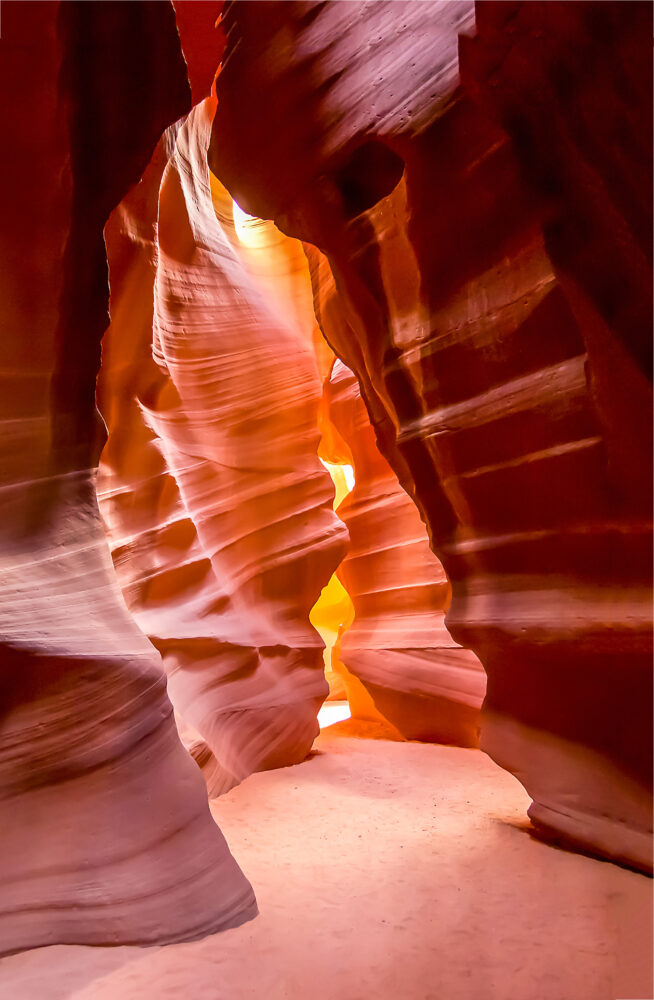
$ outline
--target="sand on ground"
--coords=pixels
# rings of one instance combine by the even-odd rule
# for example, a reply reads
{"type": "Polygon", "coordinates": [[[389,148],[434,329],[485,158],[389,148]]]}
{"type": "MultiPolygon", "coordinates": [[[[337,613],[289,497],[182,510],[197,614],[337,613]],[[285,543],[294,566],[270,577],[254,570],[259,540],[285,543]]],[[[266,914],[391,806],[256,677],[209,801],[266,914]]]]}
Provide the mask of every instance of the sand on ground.
{"type": "Polygon", "coordinates": [[[301,765],[254,775],[212,805],[214,814],[257,894],[261,916],[242,927],[195,942],[156,948],[55,946],[15,955],[0,961],[1,1000],[265,1000],[618,1000],[652,998],[652,881],[645,876],[541,842],[532,835],[525,813],[530,800],[516,780],[479,751],[399,741],[378,727],[348,721],[323,730],[311,757],[301,765]]]}

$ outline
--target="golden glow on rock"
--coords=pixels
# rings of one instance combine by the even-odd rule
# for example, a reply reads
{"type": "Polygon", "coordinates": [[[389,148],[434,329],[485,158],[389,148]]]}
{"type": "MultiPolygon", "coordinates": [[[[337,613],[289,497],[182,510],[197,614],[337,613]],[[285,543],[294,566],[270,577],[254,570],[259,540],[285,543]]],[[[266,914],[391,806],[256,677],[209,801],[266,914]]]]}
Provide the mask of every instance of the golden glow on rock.
{"type": "MultiPolygon", "coordinates": [[[[308,264],[301,243],[286,236],[270,221],[250,215],[241,208],[218,179],[210,172],[211,196],[215,213],[224,231],[232,234],[230,243],[265,292],[266,299],[289,326],[304,333],[316,353],[322,377],[328,374],[334,357],[325,345],[315,319],[312,287],[308,264]]],[[[339,637],[352,625],[354,609],[351,599],[337,575],[333,574],[310,612],[309,620],[326,644],[323,654],[326,676],[330,689],[330,703],[322,709],[318,720],[322,727],[349,717],[348,693],[350,682],[349,672],[338,662],[339,637]],[[332,705],[337,705],[340,700],[338,711],[332,711],[332,705]]],[[[355,480],[350,450],[321,408],[318,421],[322,436],[319,451],[320,461],[330,474],[335,490],[333,505],[335,511],[353,489],[355,480]]]]}
{"type": "MultiPolygon", "coordinates": [[[[344,670],[338,661],[338,650],[341,636],[352,624],[354,617],[354,606],[347,592],[335,572],[328,583],[322,590],[318,600],[310,612],[310,621],[325,643],[324,657],[326,677],[330,688],[330,698],[348,699],[343,674],[344,670]]],[[[329,473],[334,483],[335,491],[333,506],[335,511],[354,487],[354,471],[352,465],[328,462],[321,457],[320,460],[329,473]]]]}
{"type": "MultiPolygon", "coordinates": [[[[352,601],[335,572],[328,583],[322,590],[319,598],[309,614],[311,623],[321,636],[326,645],[326,653],[332,649],[339,638],[350,626],[353,620],[354,613],[352,601]]],[[[326,667],[328,662],[326,656],[326,667]]]]}
{"type": "Polygon", "coordinates": [[[215,175],[209,171],[212,204],[221,228],[242,264],[250,274],[272,311],[303,340],[313,348],[322,379],[326,375],[333,361],[333,356],[323,337],[315,316],[312,285],[308,262],[301,242],[282,233],[273,222],[250,215],[242,209],[215,175]]]}
{"type": "Polygon", "coordinates": [[[232,203],[232,211],[235,230],[239,240],[247,246],[258,244],[257,231],[262,222],[257,217],[250,215],[242,210],[235,200],[232,203]]]}

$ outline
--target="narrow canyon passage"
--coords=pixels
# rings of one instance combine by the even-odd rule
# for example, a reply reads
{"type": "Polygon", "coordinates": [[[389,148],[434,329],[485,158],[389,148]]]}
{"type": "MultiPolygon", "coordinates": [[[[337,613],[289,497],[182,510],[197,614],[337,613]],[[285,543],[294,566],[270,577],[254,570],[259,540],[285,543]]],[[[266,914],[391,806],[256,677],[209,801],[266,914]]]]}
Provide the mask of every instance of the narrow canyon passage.
{"type": "Polygon", "coordinates": [[[652,1000],[653,747],[652,490],[652,6],[636,0],[199,0],[0,0],[0,117],[8,151],[0,167],[0,1000],[652,1000]]]}
{"type": "Polygon", "coordinates": [[[261,914],[253,923],[199,941],[156,949],[54,947],[12,956],[0,962],[0,996],[17,1000],[155,1000],[180,997],[196,1000],[503,1000],[609,1000],[650,997],[651,881],[631,871],[539,842],[528,834],[525,813],[529,798],[517,781],[478,751],[388,739],[381,726],[349,721],[322,731],[310,760],[291,767],[258,773],[212,803],[212,812],[256,891],[261,914]]]}

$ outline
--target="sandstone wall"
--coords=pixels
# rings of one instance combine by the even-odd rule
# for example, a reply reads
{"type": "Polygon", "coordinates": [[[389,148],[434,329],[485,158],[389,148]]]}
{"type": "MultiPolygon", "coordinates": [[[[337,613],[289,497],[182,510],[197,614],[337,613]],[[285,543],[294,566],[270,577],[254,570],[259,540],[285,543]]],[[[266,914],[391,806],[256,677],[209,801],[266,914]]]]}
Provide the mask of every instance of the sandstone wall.
{"type": "Polygon", "coordinates": [[[241,204],[323,250],[333,273],[312,267],[318,316],[334,280],[345,319],[332,332],[334,351],[355,371],[381,448],[429,526],[432,544],[447,572],[454,593],[446,621],[454,639],[476,651],[489,675],[481,746],[519,777],[533,798],[533,821],[588,849],[646,868],[651,867],[651,451],[649,443],[651,395],[645,347],[651,335],[644,291],[649,275],[651,131],[651,10],[641,3],[480,3],[476,21],[469,3],[268,4],[255,15],[251,5],[234,5],[226,12],[227,46],[209,161],[241,204]],[[389,281],[397,220],[394,204],[403,171],[407,210],[401,224],[408,281],[419,284],[421,310],[402,325],[389,281]],[[252,157],[253,142],[266,156],[252,157]]]}
{"type": "Polygon", "coordinates": [[[0,452],[0,799],[0,953],[55,943],[115,944],[180,941],[241,923],[257,913],[253,894],[211,818],[201,777],[179,742],[157,654],[128,613],[116,582],[97,507],[93,475],[104,431],[93,402],[100,341],[106,320],[107,286],[102,228],[111,209],[140,175],[162,130],[189,107],[189,93],[169,4],[4,3],[0,43],[1,123],[6,148],[0,166],[2,212],[0,452]]]}
{"type": "Polygon", "coordinates": [[[443,623],[452,593],[444,569],[429,547],[426,530],[417,509],[376,445],[374,433],[353,373],[337,360],[327,389],[330,418],[350,448],[356,477],[354,487],[337,509],[348,529],[351,546],[337,573],[354,604],[354,621],[341,638],[339,657],[347,669],[364,683],[379,711],[407,738],[477,746],[480,710],[487,678],[475,655],[454,642],[443,623]]]}
{"type": "Polygon", "coordinates": [[[109,433],[101,464],[99,494],[118,576],[131,612],[162,654],[170,693],[185,741],[206,773],[210,794],[219,794],[257,769],[291,764],[304,759],[318,731],[317,711],[326,694],[321,639],[309,622],[309,611],[344,553],[346,531],[331,509],[333,484],[318,459],[320,379],[311,337],[315,326],[308,269],[300,248],[268,226],[244,219],[216,177],[211,179],[206,158],[215,103],[208,99],[165,136],[144,178],[117,209],[107,226],[112,322],[105,337],[99,394],[109,433]]]}

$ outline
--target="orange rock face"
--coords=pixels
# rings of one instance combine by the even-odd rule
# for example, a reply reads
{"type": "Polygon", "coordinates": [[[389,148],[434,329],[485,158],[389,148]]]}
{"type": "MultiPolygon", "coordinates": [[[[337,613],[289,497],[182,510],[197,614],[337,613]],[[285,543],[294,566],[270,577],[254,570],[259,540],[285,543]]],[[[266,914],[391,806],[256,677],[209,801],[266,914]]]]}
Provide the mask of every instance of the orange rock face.
{"type": "Polygon", "coordinates": [[[188,92],[171,10],[167,5],[84,4],[3,5],[0,63],[2,133],[12,152],[0,164],[2,212],[2,280],[0,522],[2,569],[0,576],[0,794],[3,802],[0,829],[0,953],[55,943],[116,944],[179,941],[241,923],[257,913],[253,894],[210,816],[201,777],[178,740],[158,655],[128,613],[118,587],[97,508],[94,478],[102,426],[92,401],[107,295],[102,225],[112,207],[139,176],[162,129],[188,106],[188,92]],[[147,112],[138,104],[144,66],[152,84],[147,112]]]}
{"type": "Polygon", "coordinates": [[[218,181],[210,178],[206,157],[214,105],[210,99],[194,109],[187,119],[166,135],[143,179],[113,214],[107,229],[112,321],[104,341],[99,403],[110,430],[99,476],[99,493],[117,572],[129,609],[161,653],[183,738],[204,768],[211,794],[219,794],[257,769],[302,761],[318,732],[316,713],[326,693],[320,636],[309,623],[309,611],[344,553],[345,530],[332,511],[333,486],[318,458],[318,409],[321,387],[311,336],[315,325],[306,260],[297,246],[303,270],[296,273],[297,254],[282,235],[248,222],[218,181]]]}
{"type": "Polygon", "coordinates": [[[354,604],[354,620],[341,639],[339,657],[347,669],[362,681],[380,712],[407,738],[476,746],[478,741],[479,710],[485,693],[486,675],[476,656],[453,641],[443,623],[452,592],[444,570],[430,549],[425,528],[414,503],[399,484],[396,475],[376,447],[374,434],[354,376],[340,361],[336,361],[329,385],[329,416],[351,450],[356,477],[354,487],[337,509],[348,528],[351,546],[337,573],[354,604]]]}
{"type": "Polygon", "coordinates": [[[284,230],[318,246],[327,255],[332,275],[314,264],[313,279],[319,318],[324,286],[335,280],[343,317],[331,327],[331,346],[357,376],[381,448],[420,510],[453,588],[447,623],[454,639],[477,652],[489,676],[481,746],[518,776],[532,796],[531,818],[574,843],[643,868],[651,868],[651,384],[647,376],[650,264],[651,160],[650,9],[639,3],[479,4],[477,27],[469,4],[292,4],[232,5],[224,17],[228,40],[209,160],[245,209],[276,220],[284,230]],[[406,313],[392,279],[399,245],[408,281],[419,286],[419,311],[406,313]],[[402,169],[406,186],[406,211],[398,213],[402,169]]]}

